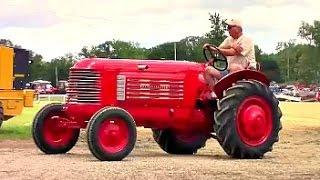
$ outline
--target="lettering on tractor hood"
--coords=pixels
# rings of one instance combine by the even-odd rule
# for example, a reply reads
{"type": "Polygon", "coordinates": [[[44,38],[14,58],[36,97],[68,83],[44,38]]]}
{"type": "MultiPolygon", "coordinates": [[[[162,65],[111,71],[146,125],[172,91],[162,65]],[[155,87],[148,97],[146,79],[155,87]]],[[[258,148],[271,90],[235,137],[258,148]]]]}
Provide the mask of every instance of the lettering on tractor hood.
{"type": "Polygon", "coordinates": [[[127,77],[124,75],[117,75],[117,100],[123,101],[127,99],[161,99],[174,100],[174,99],[178,100],[183,99],[184,93],[184,80],[167,80],[158,78],[156,79],[151,79],[131,77],[127,77]]]}

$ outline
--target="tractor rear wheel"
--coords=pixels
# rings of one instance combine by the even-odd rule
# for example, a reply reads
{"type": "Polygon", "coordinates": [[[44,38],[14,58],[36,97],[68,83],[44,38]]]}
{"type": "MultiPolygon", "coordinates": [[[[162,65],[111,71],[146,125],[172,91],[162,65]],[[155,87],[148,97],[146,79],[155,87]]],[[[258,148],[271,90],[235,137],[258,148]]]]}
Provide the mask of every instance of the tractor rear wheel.
{"type": "Polygon", "coordinates": [[[214,129],[216,133],[218,141],[227,154],[235,158],[262,158],[265,153],[272,150],[273,144],[279,140],[278,132],[282,129],[280,119],[282,115],[280,108],[278,106],[279,103],[273,94],[266,85],[254,80],[242,80],[235,83],[236,84],[225,91],[224,96],[218,103],[218,109],[215,113],[215,118],[214,129]]]}
{"type": "Polygon", "coordinates": [[[174,133],[173,131],[169,130],[162,130],[152,129],[153,135],[154,140],[157,142],[161,149],[170,154],[195,154],[199,148],[206,146],[205,145],[205,141],[206,143],[207,138],[205,135],[201,134],[188,134],[174,133]]]}
{"type": "Polygon", "coordinates": [[[100,110],[95,114],[91,118],[87,127],[87,140],[89,148],[92,154],[98,159],[102,161],[119,161],[126,157],[133,149],[135,145],[136,141],[137,132],[136,131],[136,125],[131,115],[126,111],[120,108],[114,107],[108,107],[100,110]]]}
{"type": "Polygon", "coordinates": [[[42,151],[47,154],[54,154],[65,153],[69,151],[76,143],[78,139],[79,135],[80,129],[67,128],[59,126],[59,121],[63,121],[65,117],[62,108],[62,104],[48,104],[41,109],[36,115],[33,122],[32,129],[32,133],[34,141],[38,148],[42,151]]]}

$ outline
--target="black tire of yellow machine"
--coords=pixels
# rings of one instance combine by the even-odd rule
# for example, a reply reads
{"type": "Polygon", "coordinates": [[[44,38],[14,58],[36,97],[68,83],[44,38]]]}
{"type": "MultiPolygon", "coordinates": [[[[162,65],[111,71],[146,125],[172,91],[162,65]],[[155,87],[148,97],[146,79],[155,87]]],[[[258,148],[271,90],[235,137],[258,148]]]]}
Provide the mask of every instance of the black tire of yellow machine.
{"type": "Polygon", "coordinates": [[[3,108],[1,102],[0,104],[0,128],[1,128],[4,118],[3,108]]]}

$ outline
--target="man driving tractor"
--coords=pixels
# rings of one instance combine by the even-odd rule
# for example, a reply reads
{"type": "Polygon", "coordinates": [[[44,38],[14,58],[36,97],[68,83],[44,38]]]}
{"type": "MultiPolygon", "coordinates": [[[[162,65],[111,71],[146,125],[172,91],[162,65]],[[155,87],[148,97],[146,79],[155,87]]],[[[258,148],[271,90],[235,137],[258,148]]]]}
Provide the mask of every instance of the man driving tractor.
{"type": "Polygon", "coordinates": [[[230,36],[228,36],[217,48],[207,43],[202,47],[214,53],[218,51],[227,57],[228,63],[229,65],[227,69],[223,71],[219,71],[210,65],[213,63],[211,59],[207,64],[204,75],[205,79],[208,83],[212,91],[217,80],[218,80],[230,73],[241,70],[246,69],[256,69],[256,65],[254,45],[252,40],[243,34],[242,24],[240,20],[234,19],[227,20],[227,28],[230,36]]]}
{"type": "Polygon", "coordinates": [[[61,104],[53,103],[44,106],[35,116],[32,126],[32,136],[37,147],[46,154],[60,154],[65,153],[72,149],[78,140],[80,129],[86,128],[87,142],[90,151],[98,159],[102,161],[119,161],[128,156],[133,150],[137,140],[137,126],[151,128],[153,138],[162,150],[171,154],[195,154],[200,148],[204,147],[208,138],[215,138],[230,157],[237,158],[262,158],[266,152],[271,151],[273,144],[279,140],[279,132],[282,128],[280,119],[282,115],[278,101],[268,87],[270,83],[266,76],[260,72],[246,69],[256,66],[252,40],[242,35],[241,23],[235,19],[228,22],[229,37],[218,47],[205,43],[203,51],[205,59],[215,67],[206,67],[201,63],[182,61],[165,61],[130,59],[85,58],[77,62],[70,69],[67,93],[67,101],[61,104]],[[202,77],[203,71],[212,83],[216,97],[208,96],[211,92],[202,77]],[[219,82],[214,85],[214,81],[221,78],[219,82]],[[233,72],[224,78],[229,72],[233,72]]]}

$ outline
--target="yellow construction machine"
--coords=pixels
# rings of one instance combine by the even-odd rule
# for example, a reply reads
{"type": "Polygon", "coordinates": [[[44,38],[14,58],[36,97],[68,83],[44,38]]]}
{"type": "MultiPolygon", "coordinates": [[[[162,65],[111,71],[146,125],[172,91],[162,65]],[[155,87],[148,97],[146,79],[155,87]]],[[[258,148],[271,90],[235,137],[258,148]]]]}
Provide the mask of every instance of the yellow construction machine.
{"type": "Polygon", "coordinates": [[[2,123],[12,117],[21,113],[24,107],[33,107],[33,102],[34,90],[24,90],[27,80],[28,82],[30,74],[29,71],[29,65],[31,64],[30,55],[29,51],[21,48],[9,47],[0,45],[0,128],[2,123]]]}

